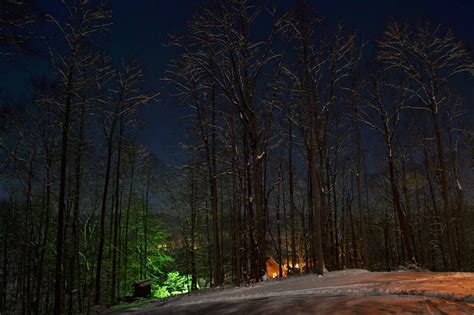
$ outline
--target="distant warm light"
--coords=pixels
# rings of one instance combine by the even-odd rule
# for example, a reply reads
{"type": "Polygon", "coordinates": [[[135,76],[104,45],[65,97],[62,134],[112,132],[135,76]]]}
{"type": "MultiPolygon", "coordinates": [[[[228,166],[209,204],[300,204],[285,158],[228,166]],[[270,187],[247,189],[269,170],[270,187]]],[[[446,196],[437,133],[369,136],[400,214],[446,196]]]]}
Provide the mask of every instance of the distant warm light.
{"type": "Polygon", "coordinates": [[[266,273],[268,278],[271,279],[279,278],[280,276],[280,271],[281,273],[281,277],[286,279],[288,270],[287,269],[287,263],[286,265],[284,261],[282,263],[284,264],[280,265],[271,257],[268,257],[266,261],[266,273]]]}

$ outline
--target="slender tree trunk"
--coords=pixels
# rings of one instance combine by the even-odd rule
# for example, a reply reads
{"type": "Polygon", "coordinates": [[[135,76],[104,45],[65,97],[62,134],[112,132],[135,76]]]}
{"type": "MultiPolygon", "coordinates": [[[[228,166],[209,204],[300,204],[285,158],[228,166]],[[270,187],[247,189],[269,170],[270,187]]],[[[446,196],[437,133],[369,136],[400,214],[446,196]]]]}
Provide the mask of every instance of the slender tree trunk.
{"type": "MultiPolygon", "coordinates": [[[[9,266],[7,257],[9,257],[9,246],[10,224],[4,224],[3,246],[2,247],[3,253],[2,262],[3,260],[2,273],[2,284],[0,293],[0,310],[2,311],[8,309],[7,301],[8,301],[7,294],[8,284],[9,266]]],[[[15,206],[11,196],[10,197],[10,201],[8,207],[9,213],[9,217],[13,217],[14,213],[14,208],[15,206]]]]}
{"type": "Polygon", "coordinates": [[[336,269],[340,269],[342,268],[340,256],[340,243],[338,225],[338,204],[337,200],[336,181],[336,171],[334,168],[333,172],[331,180],[332,180],[331,187],[332,187],[331,192],[332,190],[334,209],[334,217],[333,219],[334,223],[335,245],[335,247],[336,269]]]}
{"type": "MultiPolygon", "coordinates": [[[[312,203],[315,210],[314,215],[315,215],[314,222],[315,225],[313,243],[317,252],[317,262],[315,272],[319,274],[319,275],[323,275],[324,271],[324,254],[323,250],[322,227],[323,224],[322,219],[322,211],[321,207],[322,205],[320,191],[320,183],[321,179],[318,173],[314,155],[310,154],[307,159],[311,159],[311,162],[309,168],[311,184],[312,199],[312,203]]],[[[315,141],[315,135],[313,134],[310,138],[310,150],[314,153],[316,148],[315,141]]],[[[315,122],[311,124],[313,131],[309,131],[314,134],[315,122]]]]}
{"type": "Polygon", "coordinates": [[[209,286],[212,287],[213,285],[213,274],[214,276],[213,270],[212,249],[212,244],[210,228],[210,224],[209,220],[210,216],[210,209],[208,208],[207,199],[205,205],[207,210],[206,217],[206,234],[208,253],[207,257],[207,261],[209,268],[209,286]]]}
{"type": "Polygon", "coordinates": [[[123,283],[125,286],[128,285],[128,257],[129,251],[128,253],[129,245],[128,247],[129,231],[129,226],[130,214],[132,198],[134,178],[135,166],[135,150],[133,150],[132,154],[131,169],[129,186],[128,195],[128,199],[126,212],[125,219],[125,234],[123,244],[124,242],[124,274],[123,279],[124,279],[123,283]]]}
{"type": "Polygon", "coordinates": [[[249,262],[249,275],[249,280],[252,278],[258,280],[260,279],[258,269],[259,271],[258,252],[258,246],[257,242],[258,238],[256,229],[259,229],[256,219],[254,211],[254,203],[252,198],[253,182],[251,177],[250,166],[250,156],[247,131],[245,131],[244,134],[243,146],[244,162],[243,164],[245,169],[246,203],[246,220],[248,239],[248,247],[250,251],[249,255],[247,255],[249,262]]]}
{"type": "Polygon", "coordinates": [[[144,243],[143,258],[143,262],[144,278],[148,277],[148,261],[147,263],[148,255],[148,240],[149,208],[149,198],[150,182],[151,178],[147,179],[145,194],[143,219],[144,243]]]}
{"type": "MultiPolygon", "coordinates": [[[[428,153],[425,143],[422,144],[423,151],[425,171],[431,198],[432,205],[431,218],[430,223],[435,226],[429,230],[433,239],[437,240],[439,244],[440,248],[440,253],[442,257],[444,270],[448,268],[446,257],[446,253],[444,247],[444,243],[441,237],[441,231],[439,219],[438,204],[437,206],[436,196],[433,183],[430,172],[430,165],[428,157],[428,153]]],[[[432,254],[432,270],[436,270],[436,263],[434,259],[436,255],[432,254]]],[[[435,253],[435,247],[436,246],[432,245],[432,253],[435,253]]]]}
{"type": "Polygon", "coordinates": [[[99,233],[99,242],[97,256],[96,270],[94,303],[97,305],[101,303],[101,283],[103,256],[105,240],[105,224],[107,203],[110,179],[111,175],[111,166],[113,151],[113,144],[116,126],[122,107],[122,102],[125,86],[120,86],[118,97],[115,106],[115,110],[109,133],[107,136],[107,153],[104,182],[101,205],[99,233]]]}
{"type": "Polygon", "coordinates": [[[232,166],[232,205],[235,221],[234,233],[235,237],[235,285],[240,286],[242,277],[241,254],[241,250],[242,246],[241,241],[241,221],[240,208],[238,200],[237,170],[237,163],[238,163],[236,150],[237,150],[235,130],[234,129],[234,120],[231,120],[230,124],[231,128],[231,134],[232,166]]]}
{"type": "MultiPolygon", "coordinates": [[[[450,268],[454,271],[459,271],[458,260],[456,254],[456,245],[452,221],[453,215],[449,200],[449,188],[446,169],[445,160],[444,148],[442,143],[440,126],[439,127],[437,106],[433,104],[431,109],[434,134],[437,152],[438,164],[441,185],[442,195],[445,217],[446,229],[448,244],[448,252],[450,260],[450,268]]],[[[436,100],[433,95],[433,101],[436,105],[436,100]]]]}
{"type": "Polygon", "coordinates": [[[292,122],[290,117],[288,115],[289,146],[288,151],[288,160],[289,176],[290,208],[290,216],[291,242],[292,264],[292,268],[294,268],[299,259],[296,252],[296,227],[295,218],[296,214],[295,211],[294,190],[293,167],[293,141],[292,122]]]}
{"type": "Polygon", "coordinates": [[[31,282],[31,262],[32,242],[31,237],[34,232],[33,221],[32,200],[33,170],[36,151],[35,145],[32,150],[31,154],[27,163],[27,170],[28,174],[26,192],[25,221],[24,228],[26,232],[24,238],[25,244],[25,248],[22,255],[23,261],[23,291],[22,296],[23,308],[23,312],[27,314],[31,312],[32,305],[31,282]]]}
{"type": "Polygon", "coordinates": [[[75,184],[73,198],[73,215],[72,230],[73,250],[69,259],[70,270],[69,281],[69,305],[68,310],[69,314],[73,313],[73,292],[75,285],[75,279],[80,267],[79,260],[79,235],[78,231],[79,227],[80,199],[81,182],[82,176],[81,172],[82,162],[82,154],[84,142],[85,107],[84,95],[81,104],[80,120],[79,124],[78,145],[76,150],[75,167],[75,184]]]}
{"type": "Polygon", "coordinates": [[[44,228],[40,248],[40,254],[38,266],[38,273],[36,291],[36,309],[34,310],[35,314],[39,313],[41,309],[41,293],[43,274],[43,268],[44,260],[47,248],[46,244],[48,242],[51,217],[51,179],[52,157],[48,145],[44,139],[45,155],[45,196],[45,208],[46,210],[44,228]]]}
{"type": "Polygon", "coordinates": [[[412,262],[416,261],[412,245],[410,241],[410,230],[406,212],[402,209],[401,205],[400,194],[398,188],[397,181],[395,173],[395,167],[393,155],[393,151],[391,143],[387,134],[386,139],[387,153],[387,157],[389,172],[389,176],[391,188],[392,196],[392,203],[399,221],[400,231],[403,249],[407,252],[405,256],[407,260],[406,262],[412,262]]]}
{"type": "Polygon", "coordinates": [[[349,256],[352,258],[352,262],[351,267],[356,268],[357,268],[358,256],[357,246],[355,232],[353,215],[352,202],[352,196],[348,196],[346,199],[347,205],[347,209],[349,213],[350,226],[351,242],[351,247],[350,245],[352,255],[349,256]]]}
{"type": "Polygon", "coordinates": [[[277,192],[276,216],[277,224],[277,232],[278,252],[279,274],[279,278],[282,278],[283,273],[282,270],[282,249],[281,228],[280,207],[280,197],[281,191],[282,169],[281,162],[280,164],[279,171],[279,175],[280,175],[278,179],[279,180],[277,192]]]}
{"type": "MultiPolygon", "coordinates": [[[[362,162],[361,164],[362,151],[360,131],[360,120],[358,107],[356,98],[357,96],[353,94],[352,106],[354,110],[353,117],[355,128],[356,152],[356,182],[357,200],[357,204],[359,215],[361,233],[363,246],[363,250],[361,254],[365,268],[370,269],[370,263],[368,253],[368,248],[365,222],[363,210],[362,199],[361,177],[362,171],[362,162]]],[[[353,83],[353,89],[355,92],[355,83],[353,83]]]]}
{"type": "Polygon", "coordinates": [[[258,151],[257,142],[258,140],[254,136],[252,140],[251,151],[253,170],[253,185],[255,201],[256,229],[256,260],[257,262],[254,276],[257,282],[261,280],[261,273],[265,268],[265,253],[266,249],[265,234],[265,223],[264,202],[262,184],[262,157],[258,151]]]}
{"type": "Polygon", "coordinates": [[[341,246],[341,267],[342,269],[346,268],[347,264],[347,249],[346,242],[347,238],[346,227],[345,204],[344,197],[345,199],[345,187],[342,187],[341,214],[341,246]]]}
{"type": "Polygon", "coordinates": [[[118,140],[117,152],[115,187],[115,198],[114,221],[114,231],[112,247],[112,258],[111,291],[111,300],[113,304],[116,300],[119,289],[117,287],[117,256],[120,246],[118,242],[119,241],[120,223],[120,213],[121,209],[119,189],[120,185],[121,172],[120,174],[121,162],[122,140],[123,134],[123,115],[120,116],[118,140]]]}
{"type": "Polygon", "coordinates": [[[190,240],[191,239],[190,249],[191,277],[191,290],[197,290],[197,276],[196,263],[195,252],[196,220],[197,215],[196,210],[197,212],[195,201],[195,183],[194,172],[195,171],[191,170],[191,191],[190,198],[191,218],[190,240]]]}
{"type": "Polygon", "coordinates": [[[407,178],[405,160],[406,159],[402,158],[402,188],[405,201],[405,212],[407,217],[408,223],[410,226],[409,232],[410,232],[409,238],[412,245],[413,255],[415,258],[416,263],[418,260],[418,255],[415,237],[414,235],[413,228],[411,228],[411,226],[410,222],[412,222],[410,215],[411,211],[410,200],[408,193],[407,182],[407,178]]]}
{"type": "Polygon", "coordinates": [[[457,207],[458,211],[455,213],[456,219],[456,224],[458,237],[458,250],[457,254],[458,262],[459,269],[463,269],[465,261],[464,257],[468,251],[466,244],[465,235],[465,213],[464,194],[461,176],[460,176],[459,172],[458,161],[458,156],[457,143],[456,146],[453,142],[452,127],[449,125],[448,129],[449,143],[451,155],[451,159],[452,171],[454,179],[454,183],[456,194],[457,207]]]}
{"type": "Polygon", "coordinates": [[[316,256],[316,242],[314,228],[314,217],[313,219],[314,211],[314,199],[313,197],[314,193],[313,188],[314,184],[312,179],[314,176],[312,171],[313,167],[313,158],[310,154],[311,150],[307,150],[308,152],[307,157],[308,155],[308,175],[307,182],[308,204],[308,215],[307,213],[308,221],[308,227],[307,231],[309,236],[308,238],[309,246],[308,244],[309,258],[309,263],[308,268],[311,272],[315,272],[316,256]]]}
{"type": "Polygon", "coordinates": [[[220,265],[219,263],[221,270],[221,281],[223,284],[224,280],[224,268],[225,264],[224,263],[225,259],[224,252],[224,190],[223,177],[221,177],[220,182],[220,210],[219,217],[220,221],[219,224],[219,228],[220,236],[219,234],[220,244],[220,265]]]}
{"type": "MultiPolygon", "coordinates": [[[[203,135],[205,144],[207,157],[208,175],[210,198],[212,218],[213,246],[213,256],[214,286],[220,286],[223,282],[223,278],[221,262],[221,257],[219,225],[217,180],[216,159],[216,137],[215,124],[213,124],[209,141],[208,134],[203,135]]],[[[213,121],[215,122],[216,99],[215,92],[215,88],[213,85],[211,98],[212,104],[212,111],[213,121]]]]}
{"type": "Polygon", "coordinates": [[[94,303],[98,305],[101,301],[101,283],[102,269],[103,255],[105,240],[105,221],[106,215],[107,199],[109,187],[110,175],[111,163],[113,152],[112,143],[112,139],[113,134],[111,133],[109,137],[107,148],[107,156],[104,182],[102,198],[100,218],[99,235],[99,242],[97,256],[96,267],[95,286],[95,290],[94,303]]]}
{"type": "MultiPolygon", "coordinates": [[[[59,188],[58,213],[57,222],[56,252],[55,267],[55,283],[54,306],[54,314],[58,315],[62,313],[62,307],[63,303],[62,299],[63,295],[62,291],[63,287],[63,245],[64,223],[64,216],[66,209],[66,202],[65,198],[66,190],[66,173],[68,166],[68,153],[69,139],[70,119],[72,107],[72,100],[74,91],[74,68],[73,61],[70,61],[70,65],[68,71],[68,76],[66,88],[66,94],[64,106],[64,112],[62,124],[61,156],[60,163],[59,188]]],[[[73,55],[70,60],[74,60],[75,51],[73,49],[73,55]]]]}
{"type": "Polygon", "coordinates": [[[389,218],[388,211],[385,207],[384,213],[385,215],[384,222],[384,227],[383,231],[384,235],[385,258],[386,264],[386,270],[389,271],[391,270],[391,258],[390,260],[391,254],[390,256],[391,248],[391,243],[389,233],[389,218]]]}
{"type": "Polygon", "coordinates": [[[286,209],[287,202],[285,196],[286,196],[286,192],[285,181],[283,173],[283,167],[281,164],[280,167],[282,169],[281,176],[282,188],[281,192],[282,196],[283,218],[285,243],[285,257],[286,267],[288,271],[289,269],[289,243],[288,232],[287,207],[286,209]]]}

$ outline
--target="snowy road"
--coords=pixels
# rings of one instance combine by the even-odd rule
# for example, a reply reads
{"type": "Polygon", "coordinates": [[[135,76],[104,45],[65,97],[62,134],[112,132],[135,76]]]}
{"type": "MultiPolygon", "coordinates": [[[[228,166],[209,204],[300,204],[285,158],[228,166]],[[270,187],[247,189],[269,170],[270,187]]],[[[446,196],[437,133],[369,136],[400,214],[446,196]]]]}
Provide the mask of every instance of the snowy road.
{"type": "Polygon", "coordinates": [[[379,314],[384,313],[447,314],[474,314],[474,273],[430,273],[398,272],[374,273],[361,270],[346,270],[329,273],[323,277],[312,275],[291,278],[286,280],[260,283],[250,287],[213,289],[159,301],[143,309],[122,314],[293,314],[379,314]]]}

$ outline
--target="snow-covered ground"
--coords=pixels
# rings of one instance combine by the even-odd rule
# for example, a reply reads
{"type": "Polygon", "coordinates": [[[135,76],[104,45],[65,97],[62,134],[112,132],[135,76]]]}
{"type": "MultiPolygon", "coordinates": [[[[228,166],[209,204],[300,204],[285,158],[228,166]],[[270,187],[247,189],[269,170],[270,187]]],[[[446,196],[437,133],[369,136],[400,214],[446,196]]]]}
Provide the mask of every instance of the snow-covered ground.
{"type": "Polygon", "coordinates": [[[324,276],[310,275],[289,278],[284,280],[259,283],[249,287],[237,287],[211,289],[159,301],[150,305],[144,309],[128,312],[128,314],[290,314],[377,314],[386,313],[447,314],[474,314],[474,273],[391,272],[369,272],[362,270],[345,270],[328,273],[324,276]]]}

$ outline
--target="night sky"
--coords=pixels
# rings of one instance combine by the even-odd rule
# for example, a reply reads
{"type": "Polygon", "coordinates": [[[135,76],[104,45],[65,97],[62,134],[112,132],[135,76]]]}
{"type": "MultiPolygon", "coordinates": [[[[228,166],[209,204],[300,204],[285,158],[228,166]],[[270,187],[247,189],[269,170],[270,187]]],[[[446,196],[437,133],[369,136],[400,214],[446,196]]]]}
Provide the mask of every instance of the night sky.
{"type": "MultiPolygon", "coordinates": [[[[146,88],[159,88],[161,93],[160,102],[148,105],[144,112],[145,125],[139,137],[164,163],[170,163],[174,161],[178,142],[182,138],[183,130],[178,119],[184,114],[183,108],[178,106],[176,99],[169,96],[169,92],[160,79],[164,74],[168,61],[175,55],[175,50],[164,46],[170,33],[181,34],[185,32],[186,23],[201,4],[207,2],[202,0],[134,0],[116,0],[110,2],[114,23],[107,47],[115,62],[119,63],[121,59],[137,58],[146,67],[146,88]]],[[[390,17],[415,21],[420,17],[428,17],[435,23],[445,24],[453,28],[458,38],[462,39],[470,48],[474,48],[474,0],[329,0],[324,1],[310,1],[319,12],[330,24],[342,19],[347,28],[356,30],[368,41],[376,40],[383,30],[386,22],[390,17]]],[[[0,90],[5,95],[16,98],[25,94],[31,75],[38,75],[48,70],[46,61],[29,60],[22,62],[22,67],[0,66],[0,77],[9,79],[0,81],[0,90]]],[[[280,1],[282,7],[287,7],[297,2],[295,0],[280,1]]],[[[37,2],[52,4],[52,0],[37,2]]]]}

